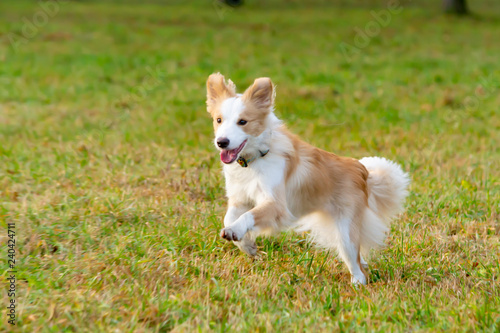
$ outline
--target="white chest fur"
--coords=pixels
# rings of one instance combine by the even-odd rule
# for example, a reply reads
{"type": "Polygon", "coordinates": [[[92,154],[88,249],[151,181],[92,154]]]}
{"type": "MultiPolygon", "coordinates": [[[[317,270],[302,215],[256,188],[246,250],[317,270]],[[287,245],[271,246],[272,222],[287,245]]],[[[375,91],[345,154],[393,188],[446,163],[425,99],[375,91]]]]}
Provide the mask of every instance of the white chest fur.
{"type": "Polygon", "coordinates": [[[270,153],[264,157],[258,158],[245,168],[235,163],[228,165],[224,165],[224,172],[226,180],[226,186],[227,196],[243,203],[254,206],[267,200],[273,199],[275,195],[275,191],[278,186],[283,184],[285,171],[285,158],[276,154],[270,153]]]}

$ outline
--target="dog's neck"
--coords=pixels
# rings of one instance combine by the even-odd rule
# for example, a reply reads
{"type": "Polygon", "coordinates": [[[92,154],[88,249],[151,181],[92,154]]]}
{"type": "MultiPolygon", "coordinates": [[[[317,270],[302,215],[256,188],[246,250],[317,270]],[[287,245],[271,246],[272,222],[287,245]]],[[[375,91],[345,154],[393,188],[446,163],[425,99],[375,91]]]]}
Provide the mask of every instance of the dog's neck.
{"type": "Polygon", "coordinates": [[[241,166],[244,167],[248,167],[249,164],[255,160],[260,157],[264,157],[265,156],[269,153],[269,149],[265,150],[267,151],[263,151],[259,150],[259,153],[261,153],[255,156],[251,157],[244,158],[246,157],[241,156],[237,159],[237,163],[241,166]]]}

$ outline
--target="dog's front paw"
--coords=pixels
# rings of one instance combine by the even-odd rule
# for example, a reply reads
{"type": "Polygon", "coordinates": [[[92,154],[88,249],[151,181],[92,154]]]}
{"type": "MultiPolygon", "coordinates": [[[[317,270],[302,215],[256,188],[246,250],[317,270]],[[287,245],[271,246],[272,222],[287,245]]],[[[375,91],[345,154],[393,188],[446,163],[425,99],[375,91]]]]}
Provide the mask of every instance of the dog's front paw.
{"type": "Polygon", "coordinates": [[[221,230],[220,236],[225,239],[229,241],[238,241],[242,239],[243,237],[243,235],[238,235],[238,233],[234,230],[228,227],[221,230]]]}
{"type": "Polygon", "coordinates": [[[220,235],[220,236],[226,240],[231,241],[239,241],[238,237],[234,231],[229,228],[225,228],[221,230],[220,235]]]}

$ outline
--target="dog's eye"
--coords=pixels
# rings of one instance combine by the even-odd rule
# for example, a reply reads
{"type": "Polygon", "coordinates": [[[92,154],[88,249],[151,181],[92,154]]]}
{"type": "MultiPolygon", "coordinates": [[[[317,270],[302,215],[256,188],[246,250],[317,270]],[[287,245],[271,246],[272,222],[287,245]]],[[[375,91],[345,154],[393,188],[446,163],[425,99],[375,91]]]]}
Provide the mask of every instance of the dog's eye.
{"type": "Polygon", "coordinates": [[[248,123],[247,122],[247,121],[242,119],[238,121],[238,125],[242,125],[242,126],[248,123]]]}
{"type": "Polygon", "coordinates": [[[216,119],[217,123],[221,123],[222,119],[221,121],[221,118],[218,118],[216,119]]]}

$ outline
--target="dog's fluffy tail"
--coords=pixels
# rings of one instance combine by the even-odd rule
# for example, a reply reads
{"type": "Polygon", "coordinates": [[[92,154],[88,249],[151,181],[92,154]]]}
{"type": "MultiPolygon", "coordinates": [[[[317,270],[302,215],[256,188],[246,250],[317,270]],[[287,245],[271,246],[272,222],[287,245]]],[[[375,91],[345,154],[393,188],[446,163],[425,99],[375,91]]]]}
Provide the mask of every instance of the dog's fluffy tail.
{"type": "Polygon", "coordinates": [[[404,201],[408,193],[407,189],[410,182],[410,178],[408,174],[403,171],[399,165],[389,160],[379,157],[366,157],[360,160],[369,172],[368,183],[367,181],[369,195],[368,200],[369,208],[365,215],[362,239],[363,253],[371,248],[383,245],[383,242],[391,220],[394,216],[402,211],[404,201]]]}
{"type": "Polygon", "coordinates": [[[406,197],[408,193],[407,190],[410,180],[409,175],[403,171],[399,165],[387,159],[379,157],[366,157],[360,160],[369,172],[368,182],[369,198],[369,206],[385,223],[389,223],[392,217],[401,212],[406,197]]]}

